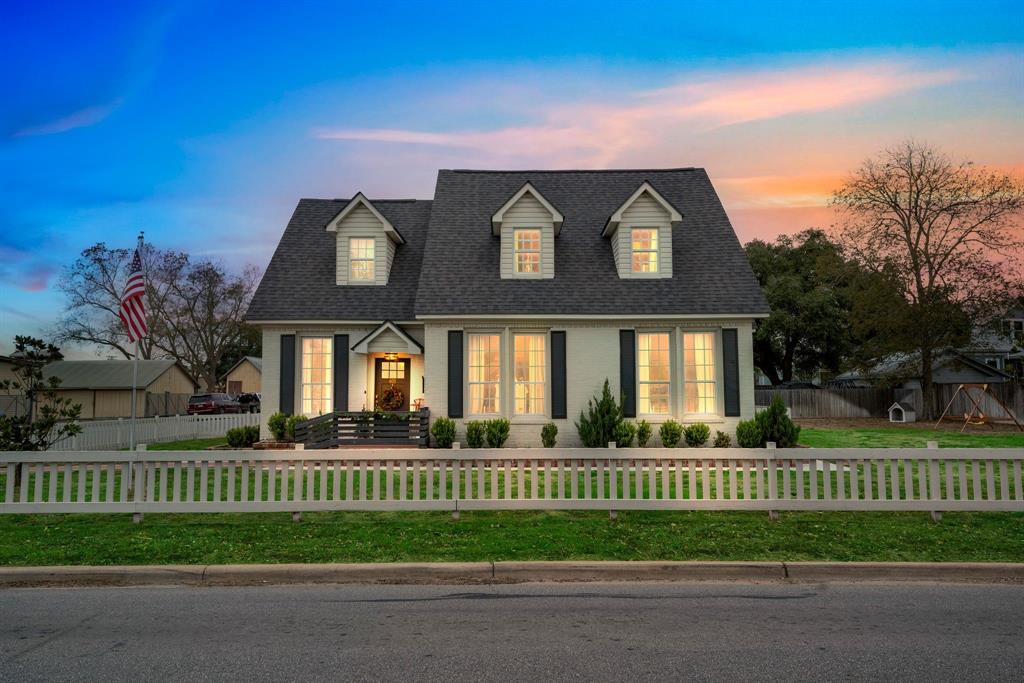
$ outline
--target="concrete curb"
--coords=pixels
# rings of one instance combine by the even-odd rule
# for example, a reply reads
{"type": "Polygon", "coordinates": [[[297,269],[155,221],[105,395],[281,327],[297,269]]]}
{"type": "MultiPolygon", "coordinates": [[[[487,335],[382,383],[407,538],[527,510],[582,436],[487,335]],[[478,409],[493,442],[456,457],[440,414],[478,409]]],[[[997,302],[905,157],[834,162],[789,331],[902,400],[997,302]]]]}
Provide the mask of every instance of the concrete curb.
{"type": "Polygon", "coordinates": [[[1024,563],[884,563],[778,562],[564,561],[556,562],[400,563],[327,564],[98,566],[0,568],[0,588],[39,586],[234,586],[304,584],[424,584],[451,585],[541,582],[751,582],[755,583],[892,582],[1001,583],[1024,584],[1024,563]]]}

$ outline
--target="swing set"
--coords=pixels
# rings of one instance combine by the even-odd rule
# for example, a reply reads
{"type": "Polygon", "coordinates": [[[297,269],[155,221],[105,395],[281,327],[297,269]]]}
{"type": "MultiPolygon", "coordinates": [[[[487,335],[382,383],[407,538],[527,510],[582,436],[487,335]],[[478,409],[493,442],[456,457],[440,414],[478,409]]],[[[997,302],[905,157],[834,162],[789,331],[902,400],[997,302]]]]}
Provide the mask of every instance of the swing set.
{"type": "Polygon", "coordinates": [[[968,426],[976,426],[987,425],[993,429],[997,421],[993,420],[991,415],[987,415],[980,403],[986,396],[1000,406],[1010,419],[997,422],[1001,424],[1007,424],[1011,421],[1020,431],[1024,431],[1024,426],[1017,419],[1013,412],[993,393],[989,389],[989,384],[960,384],[947,405],[935,426],[938,427],[944,419],[955,421],[961,419],[957,415],[948,415],[951,408],[961,392],[971,404],[971,408],[963,414],[963,425],[960,431],[964,432],[968,426]]]}

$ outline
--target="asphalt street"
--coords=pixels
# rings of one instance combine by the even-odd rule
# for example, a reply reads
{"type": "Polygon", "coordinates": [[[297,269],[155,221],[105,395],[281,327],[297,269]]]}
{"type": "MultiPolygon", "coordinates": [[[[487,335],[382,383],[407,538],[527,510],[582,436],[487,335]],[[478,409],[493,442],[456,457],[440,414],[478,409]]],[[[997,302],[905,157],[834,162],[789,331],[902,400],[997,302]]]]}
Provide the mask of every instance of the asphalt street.
{"type": "Polygon", "coordinates": [[[255,588],[87,588],[11,589],[0,591],[0,677],[3,681],[286,680],[679,680],[1020,680],[1024,669],[1024,587],[1005,585],[871,584],[528,584],[496,586],[286,586],[255,588]]]}

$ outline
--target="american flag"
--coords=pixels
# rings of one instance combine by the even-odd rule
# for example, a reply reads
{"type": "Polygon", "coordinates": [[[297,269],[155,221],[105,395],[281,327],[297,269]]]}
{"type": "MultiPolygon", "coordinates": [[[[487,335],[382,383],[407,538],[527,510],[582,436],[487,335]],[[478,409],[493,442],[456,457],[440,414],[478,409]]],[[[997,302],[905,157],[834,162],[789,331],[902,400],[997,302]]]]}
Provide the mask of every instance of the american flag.
{"type": "Polygon", "coordinates": [[[146,323],[144,297],[145,293],[145,284],[139,251],[136,249],[130,268],[130,273],[120,301],[119,315],[127,330],[129,340],[134,343],[148,334],[148,328],[146,323]]]}

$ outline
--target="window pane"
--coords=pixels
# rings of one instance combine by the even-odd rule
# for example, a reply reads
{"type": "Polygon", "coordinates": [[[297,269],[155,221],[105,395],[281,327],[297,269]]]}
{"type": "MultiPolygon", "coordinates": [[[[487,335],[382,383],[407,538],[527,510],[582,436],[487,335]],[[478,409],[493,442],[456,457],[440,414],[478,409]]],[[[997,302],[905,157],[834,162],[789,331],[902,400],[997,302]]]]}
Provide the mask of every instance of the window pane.
{"type": "Polygon", "coordinates": [[[470,402],[470,414],[486,414],[499,412],[500,406],[499,398],[501,373],[500,354],[500,335],[473,334],[469,336],[469,350],[468,366],[470,402]]]}
{"type": "Polygon", "coordinates": [[[716,393],[716,375],[714,341],[714,333],[686,333],[684,337],[684,348],[683,352],[685,389],[684,394],[684,410],[689,413],[703,413],[712,414],[717,412],[716,393]]]}
{"type": "Polygon", "coordinates": [[[516,229],[513,233],[513,243],[515,254],[515,269],[517,273],[539,273],[541,241],[541,231],[534,229],[516,229]]]}
{"type": "Polygon", "coordinates": [[[546,367],[545,344],[546,336],[542,334],[528,335],[516,334],[514,338],[514,351],[513,356],[515,387],[515,414],[543,414],[545,409],[545,388],[546,367]]]}
{"type": "Polygon", "coordinates": [[[670,412],[670,375],[669,333],[640,333],[638,340],[639,411],[644,414],[665,414],[670,412]]]}
{"type": "Polygon", "coordinates": [[[331,412],[333,393],[332,386],[333,338],[304,337],[302,341],[300,403],[303,414],[312,417],[331,412]]]}
{"type": "Polygon", "coordinates": [[[632,268],[633,272],[657,272],[657,252],[639,252],[632,255],[632,268]]]}

